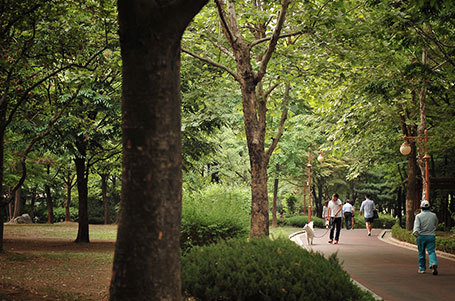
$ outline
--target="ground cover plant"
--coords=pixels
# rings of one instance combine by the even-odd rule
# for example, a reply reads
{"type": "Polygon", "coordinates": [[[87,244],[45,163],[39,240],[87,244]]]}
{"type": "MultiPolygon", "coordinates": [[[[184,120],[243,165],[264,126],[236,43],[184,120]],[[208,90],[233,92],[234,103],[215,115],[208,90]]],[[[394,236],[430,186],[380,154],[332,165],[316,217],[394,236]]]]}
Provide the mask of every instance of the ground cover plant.
{"type": "Polygon", "coordinates": [[[335,254],[327,259],[319,253],[310,252],[283,238],[272,240],[268,238],[250,239],[235,239],[202,247],[195,247],[182,258],[182,291],[187,296],[194,297],[199,300],[374,300],[370,294],[363,291],[352,282],[348,274],[341,268],[335,254]]]}

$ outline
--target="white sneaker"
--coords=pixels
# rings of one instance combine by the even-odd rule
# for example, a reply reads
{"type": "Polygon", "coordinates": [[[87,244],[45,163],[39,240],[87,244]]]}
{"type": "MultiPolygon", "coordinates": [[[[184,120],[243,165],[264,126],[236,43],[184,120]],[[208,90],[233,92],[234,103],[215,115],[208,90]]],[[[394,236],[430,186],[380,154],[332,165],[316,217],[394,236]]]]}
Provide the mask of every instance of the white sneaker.
{"type": "Polygon", "coordinates": [[[420,270],[419,268],[418,273],[420,274],[424,274],[425,272],[425,270],[420,270]]]}

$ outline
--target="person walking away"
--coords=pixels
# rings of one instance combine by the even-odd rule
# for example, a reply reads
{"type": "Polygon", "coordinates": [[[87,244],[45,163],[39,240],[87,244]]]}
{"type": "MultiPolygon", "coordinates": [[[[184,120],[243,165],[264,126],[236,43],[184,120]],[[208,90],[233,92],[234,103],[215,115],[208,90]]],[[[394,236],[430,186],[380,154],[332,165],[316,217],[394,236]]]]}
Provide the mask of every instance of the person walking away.
{"type": "Polygon", "coordinates": [[[343,214],[344,214],[346,230],[352,229],[352,227],[353,221],[352,223],[353,213],[354,208],[352,205],[349,200],[343,205],[343,214]]]}
{"type": "Polygon", "coordinates": [[[430,203],[426,200],[422,200],[420,205],[422,212],[416,215],[414,223],[413,231],[413,235],[417,238],[418,254],[418,260],[419,266],[418,273],[425,274],[426,265],[425,250],[429,251],[428,252],[429,258],[429,268],[433,270],[433,275],[438,275],[438,263],[435,251],[436,228],[438,224],[438,220],[436,214],[430,211],[430,203]]]}
{"type": "Polygon", "coordinates": [[[365,199],[362,203],[360,209],[360,214],[364,213],[364,217],[368,234],[368,236],[371,236],[372,226],[373,228],[374,216],[375,205],[374,202],[369,198],[371,198],[370,194],[365,194],[365,199]]]}
{"type": "Polygon", "coordinates": [[[328,209],[328,205],[329,201],[325,200],[327,201],[324,201],[322,213],[322,217],[325,221],[325,224],[326,228],[329,228],[329,222],[328,209]]]}
{"type": "Polygon", "coordinates": [[[331,223],[330,238],[329,243],[335,242],[334,243],[334,244],[338,244],[340,233],[342,221],[342,203],[340,199],[339,201],[339,196],[335,193],[332,197],[331,201],[328,204],[328,214],[330,217],[331,223]],[[334,231],[335,233],[335,240],[333,240],[334,238],[334,231]]]}

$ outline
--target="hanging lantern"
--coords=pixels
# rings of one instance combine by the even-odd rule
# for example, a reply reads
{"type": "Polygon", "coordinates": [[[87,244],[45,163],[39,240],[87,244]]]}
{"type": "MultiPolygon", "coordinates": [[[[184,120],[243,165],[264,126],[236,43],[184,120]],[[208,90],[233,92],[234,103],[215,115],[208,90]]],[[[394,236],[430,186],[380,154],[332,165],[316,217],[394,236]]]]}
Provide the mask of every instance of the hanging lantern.
{"type": "Polygon", "coordinates": [[[410,144],[406,141],[400,146],[400,151],[402,155],[406,155],[405,156],[410,154],[411,152],[411,148],[410,144]]]}

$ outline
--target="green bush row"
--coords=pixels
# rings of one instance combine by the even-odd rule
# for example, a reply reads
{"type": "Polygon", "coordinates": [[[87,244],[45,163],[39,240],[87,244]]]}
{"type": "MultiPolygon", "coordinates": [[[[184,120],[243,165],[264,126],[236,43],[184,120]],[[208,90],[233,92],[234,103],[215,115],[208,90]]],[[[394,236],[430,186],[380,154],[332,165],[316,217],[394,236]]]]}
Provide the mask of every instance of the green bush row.
{"type": "Polygon", "coordinates": [[[347,273],[340,267],[337,257],[333,255],[327,259],[322,254],[308,251],[298,246],[287,239],[278,239],[273,241],[268,238],[248,239],[237,239],[221,242],[207,246],[194,248],[182,258],[182,290],[184,295],[199,300],[375,300],[370,294],[361,290],[352,281],[347,273]]]}
{"type": "MultiPolygon", "coordinates": [[[[416,244],[416,238],[412,233],[412,231],[406,231],[408,230],[402,228],[397,224],[395,224],[392,228],[392,236],[397,239],[403,241],[414,244],[416,244]]],[[[436,239],[436,250],[438,250],[449,253],[454,254],[455,254],[455,239],[452,237],[443,237],[437,236],[436,239]]]]}

